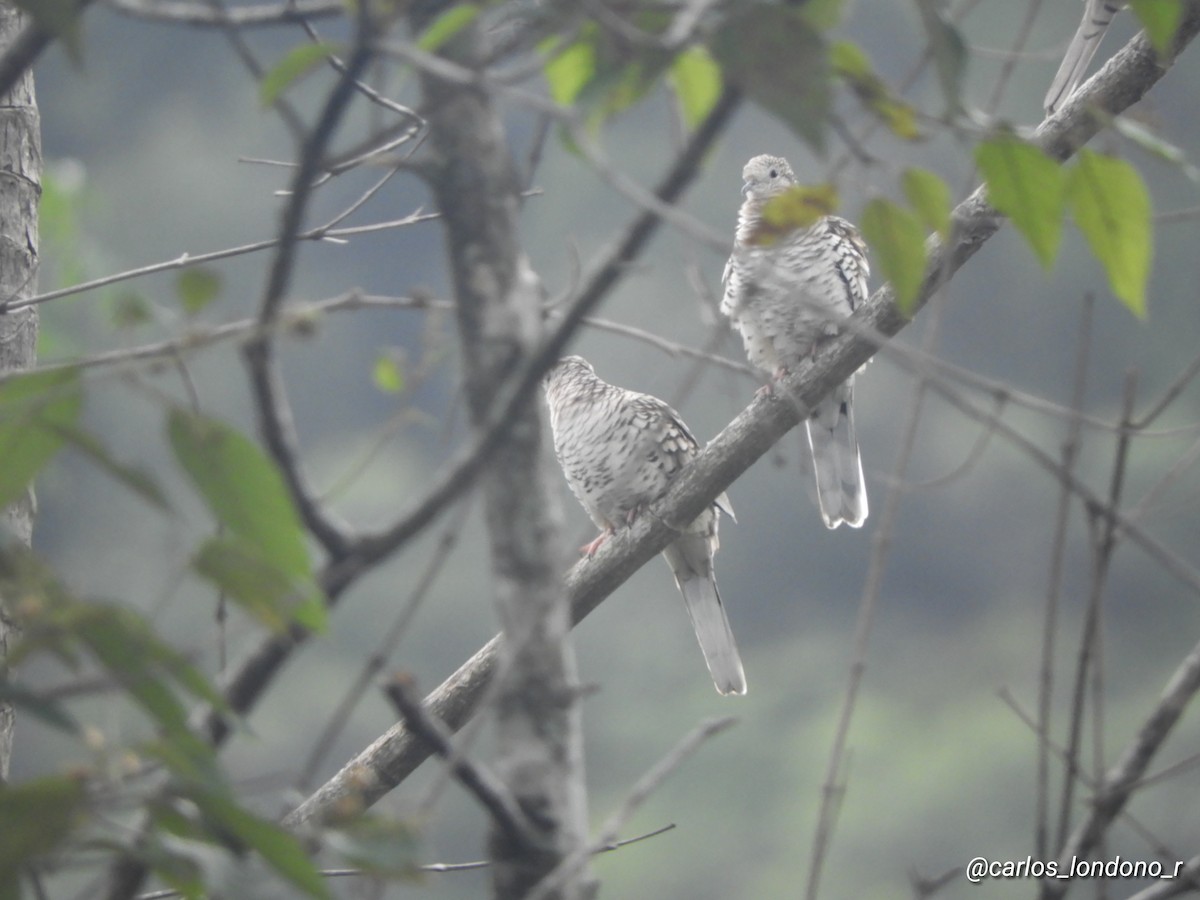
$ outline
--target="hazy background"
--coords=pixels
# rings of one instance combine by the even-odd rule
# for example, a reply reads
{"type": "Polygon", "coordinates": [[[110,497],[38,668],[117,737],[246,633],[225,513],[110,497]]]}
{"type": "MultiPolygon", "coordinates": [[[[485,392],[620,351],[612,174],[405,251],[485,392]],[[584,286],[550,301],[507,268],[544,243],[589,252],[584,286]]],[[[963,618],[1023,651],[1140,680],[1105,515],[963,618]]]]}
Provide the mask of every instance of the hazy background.
{"type": "MultiPolygon", "coordinates": [[[[652,797],[628,829],[629,836],[675,822],[677,830],[597,860],[607,898],[796,897],[804,878],[867,565],[913,396],[911,378],[881,356],[859,379],[855,404],[873,514],[863,530],[825,531],[799,467],[800,435],[791,435],[729,490],[740,520],[723,528],[718,574],[750,681],[748,697],[724,700],[714,692],[665,565],[650,563],[576,631],[582,679],[601,688],[585,705],[588,775],[595,821],[611,812],[633,780],[701,719],[735,713],[741,724],[711,742],[652,797]]],[[[1035,737],[996,696],[1003,687],[1034,711],[1057,482],[998,437],[966,471],[944,482],[968,457],[981,429],[934,396],[926,404],[874,622],[867,668],[849,741],[848,787],[824,877],[825,897],[906,897],[910,871],[932,876],[975,857],[1022,858],[1033,849],[1035,737]]],[[[52,49],[36,69],[47,171],[65,188],[75,184],[81,213],[76,233],[43,235],[43,287],[261,239],[274,232],[287,171],[239,162],[239,157],[292,158],[287,137],[218,33],[141,24],[97,8],[86,14],[82,67],[52,49]]],[[[1149,318],[1139,323],[1109,295],[1102,270],[1070,227],[1055,271],[1048,275],[1007,227],[972,260],[950,286],[935,348],[938,357],[1059,403],[1068,402],[1084,293],[1097,296],[1087,411],[1114,419],[1124,372],[1137,368],[1143,409],[1197,353],[1200,230],[1192,220],[1158,228],[1149,318]]],[[[184,573],[189,551],[211,523],[171,471],[157,390],[183,397],[177,376],[95,377],[85,419],[121,458],[147,466],[165,480],[179,515],[160,515],[69,454],[40,478],[36,545],[82,595],[116,598],[153,612],[162,630],[216,668],[212,594],[184,573]]],[[[384,523],[418,495],[463,430],[451,358],[412,395],[397,400],[372,386],[371,364],[394,347],[418,355],[429,314],[397,311],[330,315],[310,338],[287,344],[286,373],[313,481],[334,484],[398,414],[409,416],[338,502],[341,513],[362,525],[384,523]]],[[[358,587],[335,613],[330,633],[300,653],[223,756],[268,812],[283,812],[309,743],[402,605],[448,518],[358,587]]],[[[1105,607],[1106,754],[1115,759],[1200,631],[1197,600],[1133,546],[1118,550],[1105,607]]],[[[576,255],[588,260],[634,212],[582,163],[552,140],[521,219],[525,246],[552,295],[569,285],[576,255]]],[[[430,689],[495,632],[478,508],[393,662],[430,689]]],[[[292,300],[326,299],[350,288],[400,296],[420,287],[448,296],[439,225],[432,222],[334,245],[303,245],[292,300]]],[[[699,348],[725,329],[683,273],[696,265],[715,296],[724,260],[666,228],[599,314],[699,348]]],[[[44,361],[162,337],[179,327],[172,272],[43,306],[44,361]],[[113,305],[130,289],[154,303],[162,323],[120,333],[111,327],[113,305]]],[[[782,124],[745,105],[683,207],[731,237],[743,162],[760,151],[787,155],[802,179],[817,182],[829,171],[782,124]]],[[[868,144],[882,165],[840,178],[844,214],[851,218],[907,164],[930,167],[959,191],[970,185],[969,144],[943,136],[912,146],[881,136],[868,144]]],[[[694,366],[631,339],[587,329],[573,345],[612,381],[678,401],[694,366]]],[[[1042,96],[1081,7],[1061,0],[1046,6],[998,112],[1020,126],[1039,122],[1042,96]]],[[[838,34],[858,42],[892,83],[910,68],[924,45],[914,4],[858,0],[838,34]]],[[[612,159],[645,185],[653,184],[674,148],[662,92],[620,118],[603,136],[612,159]]],[[[1200,141],[1194,107],[1200,52],[1192,50],[1152,93],[1139,112],[1194,157],[1200,141]]],[[[1146,789],[1132,808],[1182,859],[1196,853],[1195,772],[1146,789]]],[[[453,862],[482,857],[483,817],[451,784],[424,832],[423,861],[453,862]]],[[[1075,508],[1060,629],[1056,739],[1062,740],[1065,702],[1088,585],[1086,531],[1075,508]]],[[[229,346],[188,359],[204,409],[252,429],[240,358],[229,346]]],[[[709,368],[679,407],[702,442],[716,433],[750,400],[757,383],[709,368]]],[[[1197,565],[1198,479],[1188,471],[1145,521],[1151,532],[1197,565]]],[[[206,323],[238,319],[253,309],[265,279],[265,255],[220,263],[222,299],[201,316],[206,323]]],[[[57,770],[88,752],[26,719],[18,724],[14,779],[57,770]]],[[[1174,168],[1107,136],[1094,145],[1126,155],[1144,171],[1158,212],[1195,206],[1198,189],[1174,168]]],[[[320,770],[318,784],[394,721],[387,704],[369,694],[320,770]]],[[[1126,496],[1136,501],[1195,439],[1192,432],[1137,443],[1126,496]]],[[[962,26],[973,46],[998,49],[1011,44],[1025,4],[983,4],[962,26]]],[[[350,224],[394,219],[430,202],[418,180],[399,175],[350,224]]],[[[485,876],[449,873],[388,896],[481,897],[485,876]]],[[[310,223],[335,214],[381,174],[372,169],[321,188],[310,223]]],[[[1087,430],[1081,473],[1097,492],[1107,490],[1113,435],[1087,430]]],[[[1067,431],[1060,416],[1011,411],[1005,417],[1054,456],[1067,431]]],[[[95,701],[88,715],[115,743],[137,736],[142,724],[114,702],[95,701]]],[[[983,105],[1001,69],[998,60],[975,54],[965,95],[970,105],[983,105]]],[[[421,801],[436,771],[430,764],[381,805],[403,817],[421,801]]],[[[1200,734],[1191,716],[1165,746],[1161,765],[1196,753],[1200,734]]],[[[299,31],[250,34],[251,45],[268,62],[304,38],[299,31]]],[[[1147,859],[1151,851],[1128,827],[1116,826],[1108,855],[1147,859]]],[[[945,894],[995,897],[1034,891],[1033,884],[968,886],[958,878],[945,894]]],[[[515,109],[507,118],[513,150],[524,159],[533,118],[515,109]]],[[[1197,422],[1198,391],[1190,388],[1160,425],[1197,422]]],[[[926,112],[942,109],[935,81],[926,76],[911,95],[926,112]]],[[[1134,31],[1124,14],[1099,52],[1107,59],[1134,31]]],[[[563,487],[573,537],[590,538],[592,528],[563,487]]],[[[929,329],[929,310],[897,340],[918,347],[929,329]]],[[[233,630],[232,659],[258,635],[241,626],[233,630]]],[[[294,94],[307,110],[324,84],[314,79],[294,94]]],[[[740,344],[726,334],[717,351],[741,361],[740,344]]],[[[412,102],[412,80],[399,78],[393,95],[412,102]]]]}

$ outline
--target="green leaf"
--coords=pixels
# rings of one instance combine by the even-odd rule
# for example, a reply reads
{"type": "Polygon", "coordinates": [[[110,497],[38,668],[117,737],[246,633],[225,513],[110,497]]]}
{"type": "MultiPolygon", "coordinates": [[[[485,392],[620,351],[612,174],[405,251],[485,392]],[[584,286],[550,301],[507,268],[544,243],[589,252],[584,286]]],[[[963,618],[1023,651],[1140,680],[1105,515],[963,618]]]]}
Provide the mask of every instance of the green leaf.
{"type": "Polygon", "coordinates": [[[325,608],[320,594],[310,578],[297,580],[262,558],[253,548],[242,541],[225,536],[217,536],[205,542],[192,562],[195,570],[215,584],[258,621],[276,633],[283,633],[294,620],[314,632],[323,632],[326,627],[325,608]]]}
{"type": "Polygon", "coordinates": [[[799,6],[800,13],[804,19],[820,31],[828,31],[840,24],[843,12],[844,0],[808,0],[799,6]]]}
{"type": "Polygon", "coordinates": [[[86,810],[87,798],[85,780],[70,776],[50,776],[14,785],[0,784],[0,885],[15,885],[23,868],[37,862],[69,839],[86,810]]]}
{"type": "Polygon", "coordinates": [[[924,234],[921,223],[912,212],[886,199],[876,198],[869,202],[864,210],[860,223],[862,232],[879,262],[881,271],[893,288],[898,309],[905,315],[911,314],[923,280],[926,261],[924,234]]]}
{"type": "Polygon", "coordinates": [[[945,17],[941,0],[916,0],[929,47],[933,55],[948,114],[957,113],[961,108],[961,92],[968,56],[966,44],[961,34],[945,17]]]}
{"type": "Polygon", "coordinates": [[[679,54],[672,64],[670,74],[671,81],[680,104],[684,120],[689,126],[694,127],[704,120],[713,107],[722,90],[722,79],[720,69],[707,51],[702,46],[694,46],[679,54]]]}
{"type": "Polygon", "coordinates": [[[763,203],[760,222],[749,239],[750,244],[769,245],[796,230],[808,228],[821,218],[837,211],[838,195],[835,187],[829,183],[813,186],[796,185],[763,203]]]}
{"type": "Polygon", "coordinates": [[[864,52],[855,44],[845,41],[837,41],[831,47],[831,61],[834,72],[848,84],[860,101],[870,110],[880,117],[894,134],[906,140],[915,140],[921,136],[917,126],[915,109],[894,96],[884,81],[877,76],[864,52]]]}
{"type": "Polygon", "coordinates": [[[197,314],[210,304],[219,296],[221,287],[221,275],[214,270],[203,268],[187,268],[180,272],[176,281],[176,290],[185,313],[190,316],[197,314]]]}
{"type": "Polygon", "coordinates": [[[1171,50],[1183,12],[1183,3],[1179,0],[1130,0],[1130,8],[1141,23],[1156,52],[1166,56],[1171,50]]]}
{"type": "Polygon", "coordinates": [[[823,152],[830,97],[828,48],[820,34],[800,12],[788,7],[756,5],[738,8],[712,38],[710,48],[727,78],[741,87],[751,98],[784,121],[818,153],[823,152]]]}
{"type": "Polygon", "coordinates": [[[1123,160],[1084,149],[1080,151],[1078,158],[1068,177],[1068,195],[1074,218],[1094,254],[1105,268],[1113,294],[1141,319],[1146,315],[1146,290],[1152,254],[1152,219],[1149,195],[1137,170],[1123,160]]]}
{"type": "Polygon", "coordinates": [[[911,167],[904,170],[901,181],[902,189],[907,200],[917,213],[924,227],[935,232],[944,239],[949,236],[951,221],[951,195],[949,187],[935,174],[920,167],[911,167]]]}
{"type": "Polygon", "coordinates": [[[560,49],[555,41],[545,46],[544,51],[550,54],[543,68],[552,99],[559,105],[571,106],[584,88],[596,75],[596,48],[594,42],[585,36],[560,49]]]}
{"type": "Polygon", "coordinates": [[[339,45],[322,41],[298,45],[285,54],[270,70],[266,72],[259,85],[260,102],[264,107],[271,106],[293,82],[337,53],[339,45]]]}
{"type": "Polygon", "coordinates": [[[287,576],[298,579],[308,578],[311,572],[304,536],[299,519],[278,469],[263,453],[257,445],[224,423],[177,408],[171,411],[168,421],[169,439],[177,459],[218,521],[258,551],[261,558],[287,576]]]}
{"type": "Polygon", "coordinates": [[[297,838],[281,827],[256,816],[241,807],[229,797],[217,792],[193,792],[191,798],[202,812],[217,828],[233,835],[251,850],[255,852],[280,875],[308,896],[320,900],[329,900],[331,895],[320,873],[304,851],[297,838]]]}
{"type": "Polygon", "coordinates": [[[120,329],[131,329],[149,322],[153,319],[151,303],[141,294],[132,290],[125,290],[116,295],[111,302],[111,317],[114,326],[120,329]]]}
{"type": "Polygon", "coordinates": [[[439,15],[425,30],[417,41],[418,47],[429,52],[434,52],[475,19],[481,11],[481,7],[475,3],[465,3],[450,8],[439,15]]]}
{"type": "Polygon", "coordinates": [[[1053,264],[1061,237],[1065,198],[1066,177],[1060,165],[1037,147],[1010,134],[1004,134],[984,141],[977,146],[975,156],[987,185],[989,203],[1012,220],[1013,224],[1026,240],[1043,266],[1048,269],[1053,264]]]}
{"type": "Polygon", "coordinates": [[[384,393],[396,394],[402,392],[404,385],[404,376],[399,363],[394,355],[384,351],[377,357],[372,369],[372,379],[376,387],[384,393]]]}
{"type": "Polygon", "coordinates": [[[62,446],[65,433],[78,418],[82,405],[82,389],[77,370],[59,369],[21,374],[0,383],[0,507],[6,506],[22,496],[36,474],[62,446]]]}

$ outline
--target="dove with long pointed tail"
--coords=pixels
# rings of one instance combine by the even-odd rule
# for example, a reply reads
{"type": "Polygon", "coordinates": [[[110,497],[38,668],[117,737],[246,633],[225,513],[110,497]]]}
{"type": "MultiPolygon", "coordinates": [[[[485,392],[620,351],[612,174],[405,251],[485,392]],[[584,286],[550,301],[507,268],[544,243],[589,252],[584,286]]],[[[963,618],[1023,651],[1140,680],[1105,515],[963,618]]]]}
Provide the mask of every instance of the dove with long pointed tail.
{"type": "MultiPolygon", "coordinates": [[[[869,268],[864,241],[851,223],[836,216],[824,215],[807,227],[786,228],[764,227],[764,205],[798,184],[789,164],[781,157],[760,154],[749,161],[743,169],[743,202],[739,211],[733,252],[725,268],[721,309],[741,336],[749,361],[776,381],[814,352],[820,339],[838,334],[838,323],[867,299],[869,268]]],[[[853,375],[811,409],[806,424],[816,481],[818,504],[826,527],[860,527],[868,516],[868,504],[853,411],[853,375]]]]}
{"type": "Polygon", "coordinates": [[[1059,68],[1044,99],[1044,107],[1047,114],[1051,114],[1075,92],[1116,13],[1126,6],[1125,0],[1084,0],[1084,16],[1069,45],[1059,68]]]}
{"type": "MultiPolygon", "coordinates": [[[[699,444],[677,413],[661,399],[612,385],[597,376],[591,364],[577,355],[561,359],[546,375],[544,382],[556,455],[572,492],[602,533],[581,550],[591,556],[615,530],[630,525],[639,514],[664,495],[680,471],[699,450],[699,444]]],[[[718,520],[721,512],[734,516],[724,492],[662,551],[682,596],[716,689],[723,694],[744,694],[747,688],[743,667],[715,579],[713,559],[718,547],[718,520]]]]}

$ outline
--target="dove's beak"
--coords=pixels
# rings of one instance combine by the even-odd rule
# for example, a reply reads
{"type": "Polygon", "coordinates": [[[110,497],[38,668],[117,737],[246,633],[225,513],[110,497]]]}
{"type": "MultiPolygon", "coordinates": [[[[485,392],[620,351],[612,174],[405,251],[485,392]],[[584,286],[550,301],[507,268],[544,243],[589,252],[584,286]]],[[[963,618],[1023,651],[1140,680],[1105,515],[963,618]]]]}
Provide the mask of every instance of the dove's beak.
{"type": "Polygon", "coordinates": [[[741,190],[741,193],[744,198],[749,196],[752,188],[751,182],[748,180],[743,183],[741,190]]]}

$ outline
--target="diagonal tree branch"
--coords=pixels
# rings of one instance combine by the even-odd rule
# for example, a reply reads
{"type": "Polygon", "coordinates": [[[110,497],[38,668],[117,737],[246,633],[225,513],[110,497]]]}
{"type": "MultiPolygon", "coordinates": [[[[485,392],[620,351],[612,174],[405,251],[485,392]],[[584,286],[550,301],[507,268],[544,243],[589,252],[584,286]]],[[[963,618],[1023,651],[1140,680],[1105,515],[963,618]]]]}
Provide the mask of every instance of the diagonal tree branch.
{"type": "MultiPolygon", "coordinates": [[[[877,351],[879,339],[897,335],[909,322],[895,307],[890,287],[885,286],[851,319],[851,327],[783,381],[782,388],[796,403],[760,398],[750,405],[683,471],[652,515],[644,516],[605,544],[593,559],[579,563],[567,574],[565,582],[575,621],[581,620],[630,575],[662,550],[678,533],[669,523],[686,524],[798,423],[804,412],[863,365],[877,351]]],[[[1169,70],[1172,59],[1200,33],[1200,2],[1191,0],[1181,23],[1171,59],[1161,61],[1144,35],[1137,35],[1057,113],[1042,123],[1033,139],[1044,151],[1060,160],[1067,159],[1100,131],[1106,122],[1141,99],[1169,70]]],[[[292,827],[317,824],[348,797],[368,807],[408,776],[428,755],[400,724],[381,736],[284,819],[292,827]]],[[[982,187],[954,210],[954,235],[944,246],[935,242],[917,305],[918,309],[972,257],[1003,223],[1002,217],[988,205],[982,187]]],[[[474,713],[496,668],[498,639],[491,640],[425,699],[425,706],[453,730],[461,727],[474,713]]],[[[1101,514],[1117,517],[1112,509],[1101,514]]]]}

